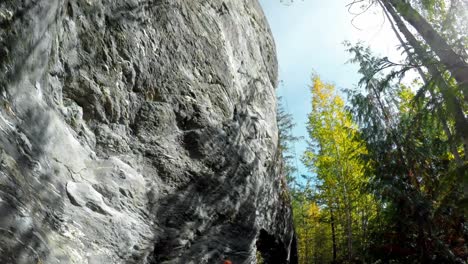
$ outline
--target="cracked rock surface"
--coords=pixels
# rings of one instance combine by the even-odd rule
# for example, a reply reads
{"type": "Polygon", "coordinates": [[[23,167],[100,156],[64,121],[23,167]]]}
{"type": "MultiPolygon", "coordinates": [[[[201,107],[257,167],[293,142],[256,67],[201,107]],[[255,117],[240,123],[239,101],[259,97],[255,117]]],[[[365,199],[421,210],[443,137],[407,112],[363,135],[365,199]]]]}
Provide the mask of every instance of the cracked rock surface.
{"type": "Polygon", "coordinates": [[[221,263],[225,258],[235,263],[255,263],[258,251],[266,263],[296,263],[295,244],[289,202],[281,172],[281,160],[277,144],[276,105],[277,65],[274,45],[270,31],[257,0],[1,0],[0,5],[0,263],[221,263]]]}

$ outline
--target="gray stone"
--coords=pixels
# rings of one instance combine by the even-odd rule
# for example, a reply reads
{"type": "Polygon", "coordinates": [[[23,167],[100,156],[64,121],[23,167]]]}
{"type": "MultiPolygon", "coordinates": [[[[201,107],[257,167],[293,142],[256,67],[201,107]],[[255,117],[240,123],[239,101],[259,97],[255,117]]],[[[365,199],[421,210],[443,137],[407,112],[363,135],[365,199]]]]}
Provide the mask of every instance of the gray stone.
{"type": "Polygon", "coordinates": [[[91,210],[98,213],[112,215],[114,214],[113,210],[104,203],[103,199],[101,194],[96,191],[93,187],[88,184],[84,183],[80,183],[68,182],[66,185],[67,193],[70,200],[74,205],[82,207],[87,207],[91,210]]]}
{"type": "Polygon", "coordinates": [[[270,30],[257,0],[74,0],[2,0],[0,4],[0,263],[221,263],[226,257],[234,263],[255,263],[257,250],[262,253],[267,263],[297,263],[290,205],[284,189],[277,135],[275,87],[277,83],[277,68],[275,50],[270,30]]]}

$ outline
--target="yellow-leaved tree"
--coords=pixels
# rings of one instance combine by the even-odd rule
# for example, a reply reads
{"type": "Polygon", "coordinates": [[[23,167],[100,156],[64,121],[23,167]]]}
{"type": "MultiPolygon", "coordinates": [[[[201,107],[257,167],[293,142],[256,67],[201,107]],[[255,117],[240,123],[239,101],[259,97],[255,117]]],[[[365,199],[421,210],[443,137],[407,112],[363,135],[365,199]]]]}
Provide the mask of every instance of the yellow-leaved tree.
{"type": "MultiPolygon", "coordinates": [[[[321,217],[311,221],[327,223],[328,232],[323,233],[330,235],[321,242],[328,240],[331,245],[331,251],[327,252],[333,261],[345,260],[352,261],[355,256],[354,252],[360,248],[364,248],[368,240],[368,224],[375,215],[377,208],[374,196],[365,190],[369,180],[364,173],[364,168],[369,165],[360,157],[366,153],[366,148],[359,136],[357,125],[352,121],[350,113],[346,111],[343,99],[337,94],[333,85],[322,82],[319,77],[315,76],[311,87],[312,99],[312,110],[308,118],[308,131],[311,142],[303,158],[305,165],[316,175],[317,181],[316,193],[313,198],[317,204],[315,209],[321,217]]],[[[308,232],[304,231],[303,239],[307,239],[308,232]]]]}

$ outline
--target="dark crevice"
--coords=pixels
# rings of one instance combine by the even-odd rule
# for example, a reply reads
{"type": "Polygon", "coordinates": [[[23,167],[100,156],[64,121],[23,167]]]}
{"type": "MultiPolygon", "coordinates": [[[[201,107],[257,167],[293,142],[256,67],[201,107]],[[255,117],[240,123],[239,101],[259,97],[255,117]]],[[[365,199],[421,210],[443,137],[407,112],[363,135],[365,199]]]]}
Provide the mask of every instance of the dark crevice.
{"type": "Polygon", "coordinates": [[[287,248],[282,241],[273,235],[269,234],[265,229],[261,229],[256,243],[257,249],[260,252],[265,264],[288,263],[288,255],[287,248]]]}

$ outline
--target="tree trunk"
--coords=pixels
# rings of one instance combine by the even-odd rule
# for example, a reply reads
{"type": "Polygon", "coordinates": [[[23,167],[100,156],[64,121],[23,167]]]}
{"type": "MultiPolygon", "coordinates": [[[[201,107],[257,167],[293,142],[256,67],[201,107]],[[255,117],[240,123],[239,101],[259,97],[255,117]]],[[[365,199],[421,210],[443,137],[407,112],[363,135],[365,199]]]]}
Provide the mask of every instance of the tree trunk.
{"type": "Polygon", "coordinates": [[[336,241],[335,220],[334,216],[333,209],[330,208],[331,224],[332,236],[332,240],[333,258],[333,263],[337,263],[337,250],[336,241]]]}
{"type": "Polygon", "coordinates": [[[303,236],[304,243],[303,247],[304,253],[304,259],[300,260],[305,264],[306,264],[309,258],[308,253],[308,230],[309,228],[306,221],[307,215],[304,210],[304,206],[305,202],[303,199],[301,206],[302,220],[303,229],[304,231],[304,238],[303,236]]]}
{"type": "MultiPolygon", "coordinates": [[[[449,141],[450,148],[453,155],[458,166],[462,166],[463,162],[457,149],[452,133],[449,128],[447,120],[444,115],[442,107],[439,103],[436,102],[436,108],[437,114],[441,122],[444,131],[449,141]]],[[[392,22],[392,18],[389,13],[381,2],[379,2],[383,9],[385,14],[388,19],[390,23],[391,27],[400,43],[403,47],[408,56],[410,63],[417,65],[417,60],[414,55],[409,49],[407,45],[400,35],[393,22],[392,22]]],[[[428,85],[430,81],[428,79],[422,69],[419,66],[415,68],[425,84],[428,85]]],[[[429,89],[432,98],[436,98],[436,96],[433,89],[429,89]]],[[[402,21],[399,26],[401,32],[402,31],[402,27],[406,27],[402,21]]],[[[408,33],[410,33],[408,29],[404,30],[408,33]]],[[[445,82],[441,85],[447,85],[445,82]]],[[[415,38],[414,41],[418,41],[415,38]]]]}
{"type": "Polygon", "coordinates": [[[347,240],[348,256],[347,256],[349,261],[351,262],[353,255],[352,238],[353,240],[352,233],[352,226],[351,209],[347,202],[346,209],[346,226],[347,240]]]}
{"type": "Polygon", "coordinates": [[[361,231],[362,229],[361,238],[361,248],[368,248],[367,245],[367,234],[368,222],[368,218],[367,209],[368,211],[367,204],[367,200],[366,203],[364,207],[365,208],[361,210],[361,226],[362,224],[361,231]]]}
{"type": "Polygon", "coordinates": [[[459,85],[463,93],[466,101],[468,98],[468,64],[456,53],[442,36],[406,1],[400,0],[384,0],[384,3],[391,4],[400,13],[403,18],[415,28],[425,41],[431,48],[432,51],[439,57],[440,61],[452,75],[459,85]]]}
{"type": "Polygon", "coordinates": [[[463,145],[465,154],[465,160],[468,160],[468,121],[465,116],[463,110],[461,103],[456,96],[449,85],[444,79],[442,74],[435,65],[427,61],[425,57],[424,50],[421,45],[408,29],[402,20],[388,0],[381,0],[385,8],[395,21],[397,26],[412,47],[413,47],[418,58],[428,70],[431,76],[439,80],[438,85],[439,83],[440,90],[448,109],[452,114],[455,120],[455,126],[457,134],[463,141],[463,145]]]}

